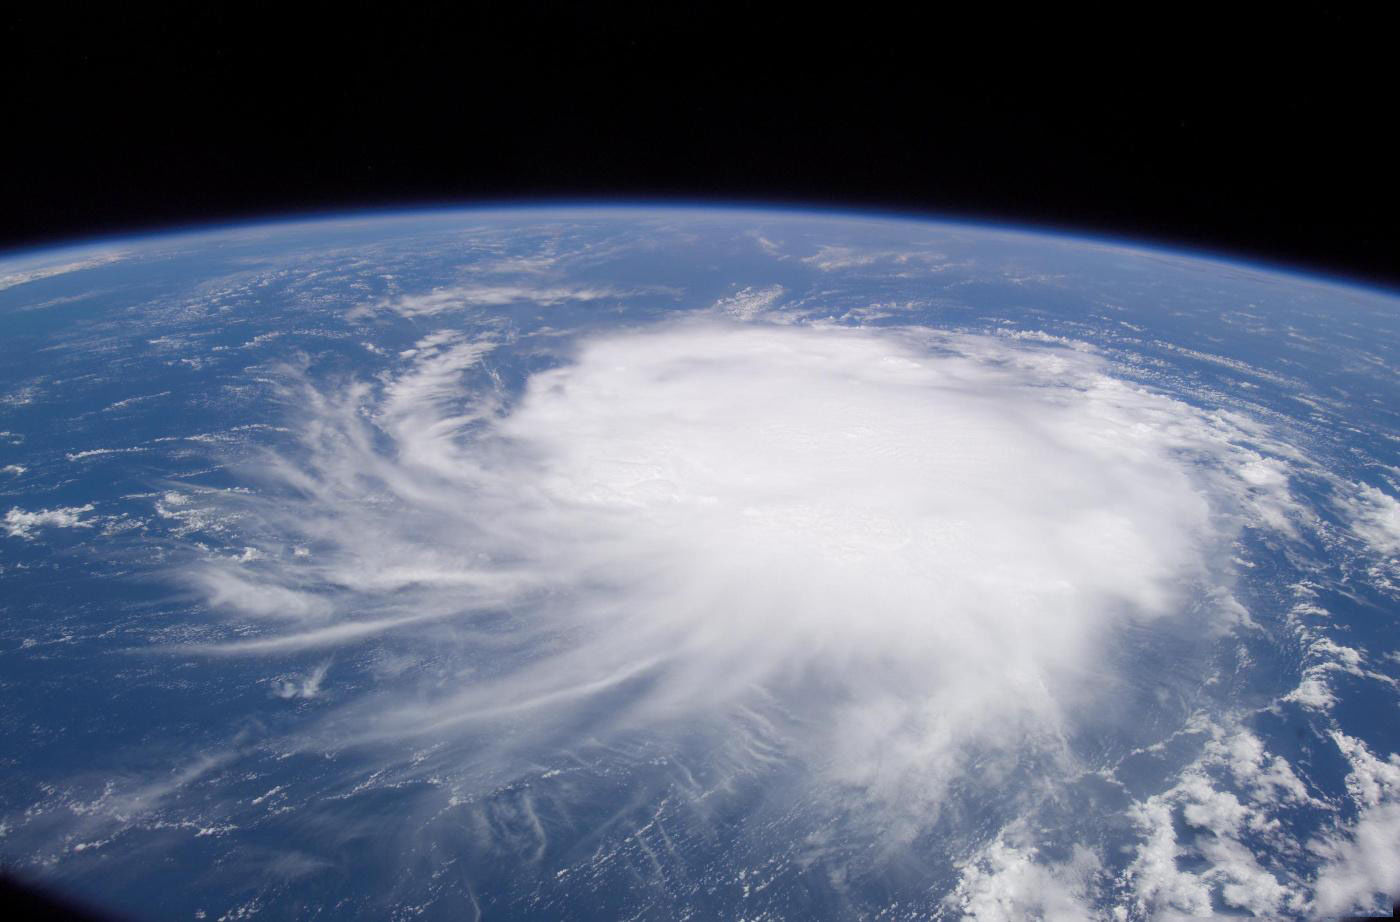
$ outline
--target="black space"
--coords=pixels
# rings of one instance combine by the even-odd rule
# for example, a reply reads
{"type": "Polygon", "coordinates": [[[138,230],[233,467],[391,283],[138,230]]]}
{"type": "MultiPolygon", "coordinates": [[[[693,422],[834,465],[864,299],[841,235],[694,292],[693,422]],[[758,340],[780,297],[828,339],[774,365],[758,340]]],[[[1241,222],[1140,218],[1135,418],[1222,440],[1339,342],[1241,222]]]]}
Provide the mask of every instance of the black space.
{"type": "Polygon", "coordinates": [[[1215,251],[1398,285],[1394,24],[1325,3],[1286,23],[1181,9],[1021,21],[1014,7],[991,7],[976,23],[931,9],[915,20],[874,9],[819,20],[816,6],[786,14],[661,5],[607,8],[518,4],[385,4],[320,6],[315,13],[254,4],[100,13],[69,5],[9,14],[4,27],[0,248],[28,247],[72,238],[292,213],[517,200],[676,199],[869,208],[1062,227],[1215,251]]]}

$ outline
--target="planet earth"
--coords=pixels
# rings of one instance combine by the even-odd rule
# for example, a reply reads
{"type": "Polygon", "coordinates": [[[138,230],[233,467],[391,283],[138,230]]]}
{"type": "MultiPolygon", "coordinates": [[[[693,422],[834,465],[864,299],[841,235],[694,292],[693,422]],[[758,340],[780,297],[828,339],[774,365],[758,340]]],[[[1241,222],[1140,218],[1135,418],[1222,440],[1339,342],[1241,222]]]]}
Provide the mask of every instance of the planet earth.
{"type": "Polygon", "coordinates": [[[584,919],[1156,920],[1206,915],[1311,918],[1387,910],[1400,890],[1400,296],[1382,290],[1146,245],[1011,228],[803,211],[617,206],[425,211],[216,228],[9,254],[0,264],[0,860],[6,872],[130,919],[584,919]]]}

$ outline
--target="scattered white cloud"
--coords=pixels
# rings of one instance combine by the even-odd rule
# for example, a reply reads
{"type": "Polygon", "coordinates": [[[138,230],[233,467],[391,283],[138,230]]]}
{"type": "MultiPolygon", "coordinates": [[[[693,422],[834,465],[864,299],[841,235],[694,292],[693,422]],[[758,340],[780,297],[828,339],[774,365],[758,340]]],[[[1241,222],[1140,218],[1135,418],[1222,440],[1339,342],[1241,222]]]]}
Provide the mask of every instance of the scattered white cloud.
{"type": "Polygon", "coordinates": [[[1375,756],[1362,741],[1335,730],[1330,735],[1350,764],[1347,787],[1359,812],[1355,821],[1348,826],[1339,826],[1321,836],[1308,847],[1322,862],[1314,886],[1314,912],[1319,915],[1331,915],[1388,911],[1400,890],[1400,755],[1392,754],[1385,760],[1375,756]]]}
{"type": "Polygon", "coordinates": [[[868,269],[875,267],[898,274],[913,271],[924,272],[941,271],[955,264],[946,253],[935,250],[905,249],[883,249],[833,245],[821,245],[814,254],[802,259],[803,263],[822,271],[846,271],[868,269]]]}
{"type": "Polygon", "coordinates": [[[35,528],[48,527],[67,528],[90,527],[92,523],[82,520],[82,515],[93,510],[92,503],[81,506],[44,509],[31,512],[15,507],[8,511],[3,521],[8,536],[32,540],[35,528]]]}
{"type": "Polygon", "coordinates": [[[1343,508],[1349,514],[1351,530],[1376,553],[1385,556],[1393,556],[1400,552],[1400,501],[1372,486],[1360,484],[1353,496],[1342,501],[1343,508]]]}
{"type": "Polygon", "coordinates": [[[16,388],[6,393],[0,395],[0,404],[12,407],[19,407],[32,404],[42,391],[38,383],[30,383],[16,388]]]}
{"type": "Polygon", "coordinates": [[[780,302],[786,291],[782,286],[776,285],[759,289],[748,287],[741,289],[733,295],[723,298],[716,302],[715,309],[728,316],[741,321],[750,321],[761,315],[780,302]]]}
{"type": "Polygon", "coordinates": [[[1306,708],[1319,711],[1329,711],[1336,703],[1336,698],[1323,674],[1315,672],[1309,672],[1304,675],[1298,686],[1283,697],[1283,701],[1296,703],[1306,708]]]}
{"type": "Polygon", "coordinates": [[[1347,779],[1348,791],[1358,806],[1363,808],[1376,807],[1393,800],[1400,799],[1400,755],[1392,754],[1386,759],[1381,759],[1374,755],[1362,741],[1334,729],[1330,735],[1351,766],[1347,779]]]}
{"type": "Polygon", "coordinates": [[[1300,383],[1294,379],[1259,368],[1237,359],[1196,350],[1159,340],[1152,344],[1157,348],[1200,361],[1223,367],[1247,376],[1268,381],[1278,386],[1293,391],[1300,383]]]}
{"type": "Polygon", "coordinates": [[[1172,805],[1166,797],[1155,797],[1134,808],[1130,815],[1145,833],[1145,839],[1138,849],[1136,858],[1124,876],[1142,913],[1151,917],[1174,913],[1203,916],[1211,912],[1211,884],[1200,875],[1179,869],[1179,859],[1183,852],[1173,828],[1172,805]]]}
{"type": "Polygon", "coordinates": [[[1188,769],[1174,787],[1134,806],[1128,813],[1143,832],[1144,839],[1124,876],[1140,912],[1147,918],[1211,915],[1215,898],[1233,910],[1243,910],[1255,916],[1275,917],[1284,912],[1295,913],[1304,907],[1306,898],[1294,879],[1283,870],[1267,867],[1276,822],[1271,824],[1271,813],[1277,802],[1268,794],[1261,800],[1243,801],[1234,793],[1217,787],[1204,769],[1213,759],[1209,757],[1188,769]]]}
{"type": "Polygon", "coordinates": [[[516,282],[496,284],[467,284],[440,288],[424,293],[399,295],[381,302],[380,307],[407,317],[436,315],[445,312],[480,306],[494,306],[518,303],[532,303],[544,306],[551,306],[568,302],[585,302],[628,297],[631,293],[604,285],[532,284],[516,282]]]}
{"type": "Polygon", "coordinates": [[[225,530],[229,523],[228,518],[223,515],[215,502],[196,502],[189,494],[176,491],[167,491],[154,500],[153,507],[158,517],[171,522],[171,535],[180,538],[202,531],[217,532],[225,530]]]}
{"type": "Polygon", "coordinates": [[[1085,352],[1095,352],[1095,347],[1091,344],[1038,330],[1005,329],[1001,328],[994,331],[996,335],[1012,339],[1056,345],[1085,352]]]}
{"type": "MultiPolygon", "coordinates": [[[[1297,631],[1306,644],[1304,656],[1304,669],[1298,686],[1283,697],[1282,701],[1295,703],[1313,710],[1325,712],[1335,706],[1337,700],[1329,677],[1330,673],[1344,673],[1392,685],[1396,682],[1389,677],[1365,668],[1366,657],[1361,651],[1339,644],[1327,637],[1320,635],[1304,624],[1297,624],[1297,631]]],[[[1295,620],[1300,611],[1308,611],[1307,605],[1293,608],[1295,620]]]]}
{"type": "Polygon", "coordinates": [[[1109,918],[1106,912],[1095,906],[1097,895],[1096,878],[1102,874],[1102,859],[1094,851],[1082,845],[1073,846],[1071,857],[1062,862],[1040,862],[1035,848],[1012,846],[1003,833],[975,859],[964,865],[956,888],[946,901],[967,922],[1020,922],[1031,918],[1047,922],[1090,922],[1109,918]]]}
{"type": "Polygon", "coordinates": [[[1334,802],[1314,796],[1285,759],[1267,752],[1258,737],[1244,728],[1209,723],[1210,737],[1199,758],[1186,767],[1173,786],[1134,805],[1128,812],[1143,836],[1121,882],[1143,918],[1182,918],[1210,914],[1217,903],[1261,917],[1326,916],[1387,907],[1400,882],[1400,755],[1380,760],[1361,741],[1333,729],[1329,734],[1351,766],[1346,783],[1356,812],[1350,821],[1334,802]],[[1324,830],[1305,846],[1317,862],[1308,878],[1299,877],[1278,859],[1295,857],[1305,847],[1287,836],[1282,817],[1299,808],[1322,812],[1324,830]],[[1223,781],[1227,772],[1235,784],[1233,790],[1223,781]]]}
{"type": "Polygon", "coordinates": [[[1354,912],[1383,914],[1390,912],[1395,894],[1400,893],[1400,803],[1391,802],[1364,812],[1348,833],[1322,838],[1313,844],[1313,851],[1324,862],[1315,884],[1315,910],[1320,917],[1354,912]]]}
{"type": "Polygon", "coordinates": [[[1297,803],[1323,807],[1322,803],[1314,799],[1287,761],[1280,756],[1270,756],[1257,736],[1246,730],[1241,729],[1224,740],[1215,740],[1206,748],[1209,755],[1220,757],[1228,766],[1236,782],[1252,793],[1252,799],[1261,803],[1297,803]]]}
{"type": "Polygon", "coordinates": [[[784,259],[786,258],[780,245],[757,231],[752,231],[747,234],[764,253],[777,259],[784,259]]]}
{"type": "Polygon", "coordinates": [[[320,696],[323,683],[330,667],[330,662],[326,661],[318,665],[305,675],[275,680],[273,684],[273,692],[277,697],[285,699],[313,699],[320,696]]]}

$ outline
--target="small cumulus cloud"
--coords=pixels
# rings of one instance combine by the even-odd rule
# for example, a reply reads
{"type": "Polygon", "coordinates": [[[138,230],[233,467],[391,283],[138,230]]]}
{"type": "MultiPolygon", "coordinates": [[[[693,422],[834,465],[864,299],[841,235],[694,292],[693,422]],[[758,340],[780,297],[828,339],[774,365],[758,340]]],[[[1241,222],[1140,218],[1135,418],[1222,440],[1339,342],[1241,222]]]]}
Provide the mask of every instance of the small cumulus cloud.
{"type": "Polygon", "coordinates": [[[715,309],[734,319],[744,321],[752,320],[770,310],[780,302],[786,292],[782,286],[775,285],[763,288],[744,287],[733,295],[723,298],[716,302],[715,309]]]}
{"type": "Polygon", "coordinates": [[[91,503],[83,506],[65,507],[28,511],[15,507],[8,511],[3,521],[8,536],[26,539],[33,539],[35,529],[46,527],[65,528],[90,527],[92,523],[82,519],[82,515],[95,509],[91,503]]]}
{"type": "Polygon", "coordinates": [[[304,676],[283,677],[273,681],[273,695],[283,699],[314,699],[321,695],[323,683],[330,667],[330,662],[328,661],[317,666],[304,676]]]}

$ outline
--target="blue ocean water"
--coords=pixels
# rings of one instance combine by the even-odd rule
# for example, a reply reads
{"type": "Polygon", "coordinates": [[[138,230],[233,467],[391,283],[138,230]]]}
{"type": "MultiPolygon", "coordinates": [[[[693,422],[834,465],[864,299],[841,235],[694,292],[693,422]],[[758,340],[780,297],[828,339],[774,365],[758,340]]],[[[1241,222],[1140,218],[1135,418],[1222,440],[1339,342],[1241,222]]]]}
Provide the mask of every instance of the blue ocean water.
{"type": "Polygon", "coordinates": [[[0,855],[10,869],[139,918],[1163,918],[1207,912],[1305,917],[1384,905],[1400,877],[1400,734],[1396,723],[1400,300],[1391,294],[1190,255],[1064,236],[889,218],[733,210],[600,208],[446,212],[233,228],[13,256],[0,263],[1,684],[0,855]]]}

